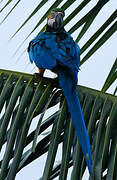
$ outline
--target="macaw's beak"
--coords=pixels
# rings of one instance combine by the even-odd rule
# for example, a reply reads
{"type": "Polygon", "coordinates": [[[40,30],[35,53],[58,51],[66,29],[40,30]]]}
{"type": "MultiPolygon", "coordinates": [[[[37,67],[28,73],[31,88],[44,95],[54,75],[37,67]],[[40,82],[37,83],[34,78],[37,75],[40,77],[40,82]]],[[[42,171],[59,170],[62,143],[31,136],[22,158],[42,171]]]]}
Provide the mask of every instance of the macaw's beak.
{"type": "Polygon", "coordinates": [[[53,25],[54,29],[58,29],[62,27],[63,27],[64,22],[63,21],[63,16],[60,12],[60,14],[57,14],[55,20],[54,24],[53,25]]]}

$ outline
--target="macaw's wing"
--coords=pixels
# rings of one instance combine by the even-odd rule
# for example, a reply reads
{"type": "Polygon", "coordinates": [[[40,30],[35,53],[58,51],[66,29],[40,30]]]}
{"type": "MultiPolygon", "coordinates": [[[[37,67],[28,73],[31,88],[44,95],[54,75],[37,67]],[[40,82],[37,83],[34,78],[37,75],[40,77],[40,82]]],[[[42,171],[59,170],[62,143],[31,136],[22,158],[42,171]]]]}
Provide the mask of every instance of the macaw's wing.
{"type": "Polygon", "coordinates": [[[45,69],[51,69],[56,66],[56,59],[52,57],[45,45],[45,40],[50,37],[48,37],[47,37],[44,33],[40,34],[40,36],[38,36],[29,43],[28,51],[29,53],[29,59],[32,64],[34,60],[34,64],[35,63],[37,67],[45,69]]]}
{"type": "Polygon", "coordinates": [[[69,35],[68,38],[67,38],[63,40],[57,41],[57,37],[55,33],[43,32],[45,33],[42,33],[33,40],[30,42],[28,50],[29,52],[29,56],[31,64],[34,61],[37,67],[43,68],[46,69],[51,69],[57,65],[58,64],[69,68],[74,70],[78,71],[79,67],[79,48],[78,46],[69,35]]]}

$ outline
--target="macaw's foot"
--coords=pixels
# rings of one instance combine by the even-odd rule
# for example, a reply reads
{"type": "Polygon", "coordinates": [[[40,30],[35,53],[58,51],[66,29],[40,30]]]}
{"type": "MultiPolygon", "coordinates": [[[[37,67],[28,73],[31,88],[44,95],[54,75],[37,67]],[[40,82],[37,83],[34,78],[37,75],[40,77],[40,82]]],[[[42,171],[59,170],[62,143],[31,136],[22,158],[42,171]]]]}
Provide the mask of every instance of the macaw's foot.
{"type": "Polygon", "coordinates": [[[39,68],[38,69],[38,73],[34,73],[34,76],[36,79],[40,77],[44,77],[43,76],[45,69],[39,68]]]}
{"type": "Polygon", "coordinates": [[[42,68],[38,68],[39,75],[43,76],[43,75],[45,71],[46,70],[42,68]]]}

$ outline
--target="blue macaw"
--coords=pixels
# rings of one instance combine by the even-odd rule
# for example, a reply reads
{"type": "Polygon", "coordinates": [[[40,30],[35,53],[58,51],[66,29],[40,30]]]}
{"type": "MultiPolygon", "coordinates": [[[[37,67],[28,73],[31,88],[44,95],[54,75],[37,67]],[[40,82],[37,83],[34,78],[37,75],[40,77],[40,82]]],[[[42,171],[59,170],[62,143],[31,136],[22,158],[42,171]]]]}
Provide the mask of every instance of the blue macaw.
{"type": "Polygon", "coordinates": [[[45,69],[48,69],[57,73],[58,77],[59,84],[62,89],[64,95],[66,99],[70,113],[72,118],[76,133],[80,143],[84,157],[86,161],[89,171],[89,173],[92,173],[92,159],[91,155],[89,138],[87,132],[85,125],[85,124],[81,107],[77,93],[77,89],[78,73],[80,61],[80,49],[78,45],[73,39],[68,32],[65,31],[63,18],[65,14],[63,10],[59,8],[57,8],[52,10],[49,14],[47,18],[47,21],[46,30],[43,32],[29,43],[29,45],[28,49],[30,62],[33,63],[34,60],[34,62],[38,68],[40,74],[43,74],[45,69]]]}

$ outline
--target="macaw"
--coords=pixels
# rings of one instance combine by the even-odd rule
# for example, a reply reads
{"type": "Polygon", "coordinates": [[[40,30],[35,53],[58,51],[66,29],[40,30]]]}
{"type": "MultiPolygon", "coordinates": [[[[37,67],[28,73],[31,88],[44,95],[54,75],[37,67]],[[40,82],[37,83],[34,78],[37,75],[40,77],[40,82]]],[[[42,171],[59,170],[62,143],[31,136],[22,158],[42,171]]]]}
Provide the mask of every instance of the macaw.
{"type": "Polygon", "coordinates": [[[68,106],[73,122],[75,129],[75,131],[79,140],[84,157],[89,170],[90,175],[92,172],[92,158],[90,148],[90,144],[88,135],[85,124],[81,107],[77,93],[77,88],[78,74],[80,62],[80,49],[78,45],[73,39],[69,33],[65,31],[64,26],[64,22],[63,18],[65,14],[63,10],[61,8],[57,8],[52,10],[49,14],[47,18],[46,30],[39,35],[30,42],[28,47],[29,57],[31,63],[35,63],[39,70],[39,74],[43,75],[45,69],[48,69],[56,73],[57,73],[58,77],[59,84],[62,89],[64,95],[66,99],[68,106]]]}

